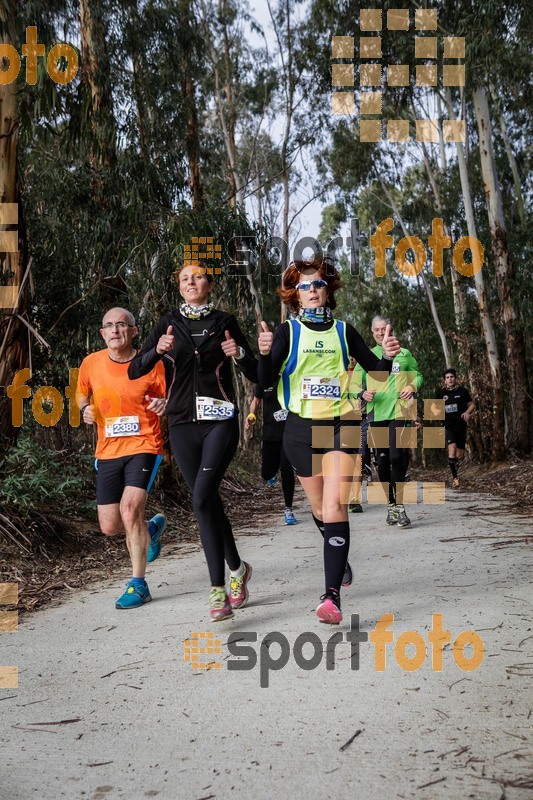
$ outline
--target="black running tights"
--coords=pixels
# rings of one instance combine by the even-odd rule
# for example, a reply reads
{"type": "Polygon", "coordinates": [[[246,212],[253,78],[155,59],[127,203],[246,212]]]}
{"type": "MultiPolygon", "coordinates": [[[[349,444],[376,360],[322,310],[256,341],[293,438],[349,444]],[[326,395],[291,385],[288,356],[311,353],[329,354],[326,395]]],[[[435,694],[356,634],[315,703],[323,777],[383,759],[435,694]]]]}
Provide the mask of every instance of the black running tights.
{"type": "Polygon", "coordinates": [[[393,420],[385,422],[371,422],[371,427],[389,427],[389,448],[377,447],[377,468],[380,482],[389,486],[389,503],[402,503],[403,497],[400,492],[396,493],[396,483],[405,483],[405,478],[409,463],[409,447],[400,447],[401,441],[397,442],[397,431],[400,431],[399,440],[404,429],[408,431],[404,420],[393,420]]]}
{"type": "Polygon", "coordinates": [[[225,473],[237,449],[239,438],[238,422],[236,418],[227,421],[184,423],[170,427],[170,441],[173,454],[179,468],[192,494],[193,510],[199,525],[200,537],[207,562],[212,586],[223,586],[225,582],[224,560],[231,570],[237,570],[241,563],[235,542],[231,525],[225,512],[218,490],[225,473]]]}
{"type": "Polygon", "coordinates": [[[263,480],[268,480],[275,477],[280,470],[281,474],[281,481],[284,498],[285,506],[292,509],[295,486],[295,477],[293,468],[284,452],[282,441],[275,441],[263,440],[262,445],[262,462],[261,473],[263,480]]]}

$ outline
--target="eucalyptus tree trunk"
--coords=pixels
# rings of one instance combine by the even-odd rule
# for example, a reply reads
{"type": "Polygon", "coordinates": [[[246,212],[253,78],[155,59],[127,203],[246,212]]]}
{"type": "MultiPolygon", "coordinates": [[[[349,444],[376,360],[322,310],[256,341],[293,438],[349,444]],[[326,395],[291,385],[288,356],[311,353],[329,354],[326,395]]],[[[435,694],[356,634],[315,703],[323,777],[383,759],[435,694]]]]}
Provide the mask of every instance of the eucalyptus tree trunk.
{"type": "Polygon", "coordinates": [[[529,425],[530,403],[524,338],[519,317],[512,298],[512,291],[514,275],[508,246],[501,191],[496,169],[493,146],[487,95],[484,87],[477,87],[473,93],[473,99],[479,134],[479,152],[491,235],[495,274],[497,284],[505,338],[507,372],[509,376],[509,392],[511,404],[509,446],[524,452],[530,452],[530,432],[529,425]]]}
{"type": "MultiPolygon", "coordinates": [[[[290,171],[291,165],[289,157],[289,147],[294,111],[295,87],[293,41],[293,32],[291,18],[291,0],[281,0],[284,7],[284,16],[286,29],[283,33],[279,27],[272,9],[270,0],[266,0],[277,40],[280,58],[282,65],[282,75],[284,98],[284,109],[285,123],[280,152],[281,168],[281,182],[283,189],[282,237],[289,248],[290,226],[289,220],[290,208],[290,171]]],[[[287,314],[286,306],[281,301],[280,306],[280,318],[281,322],[285,321],[287,314]]]]}
{"type": "MultiPolygon", "coordinates": [[[[224,101],[222,91],[222,80],[218,60],[218,54],[215,48],[212,48],[211,55],[212,59],[213,71],[215,79],[215,98],[219,120],[223,136],[226,153],[228,160],[228,174],[229,192],[228,201],[230,206],[235,208],[238,202],[237,198],[243,193],[240,189],[240,177],[237,172],[236,157],[235,134],[231,132],[224,105],[224,101]]],[[[232,95],[230,91],[230,99],[232,99],[232,95]]]]}
{"type": "Polygon", "coordinates": [[[233,184],[233,205],[243,208],[243,182],[237,168],[236,125],[236,112],[234,94],[233,67],[230,45],[230,41],[228,33],[226,0],[219,0],[219,8],[221,17],[223,20],[223,37],[225,72],[225,91],[227,106],[227,113],[228,117],[227,132],[228,140],[227,145],[230,158],[231,173],[233,184]]]}
{"type": "Polygon", "coordinates": [[[89,107],[89,127],[91,138],[91,162],[94,168],[99,170],[103,167],[112,167],[116,162],[116,130],[113,112],[113,104],[110,74],[110,62],[107,45],[108,37],[100,0],[80,0],[80,33],[82,58],[81,79],[88,93],[89,107]]]}
{"type": "MultiPolygon", "coordinates": [[[[450,271],[452,283],[452,289],[455,319],[458,330],[462,332],[466,318],[466,306],[465,299],[460,286],[457,272],[452,264],[450,264],[450,271]]],[[[429,157],[425,143],[422,143],[424,162],[430,183],[435,199],[437,211],[442,217],[442,204],[438,184],[429,157]]],[[[444,234],[450,237],[450,232],[445,220],[443,223],[444,234]]],[[[459,350],[461,357],[464,355],[460,345],[459,350]]]]}
{"type": "Polygon", "coordinates": [[[183,50],[180,63],[181,81],[181,88],[186,110],[186,135],[185,146],[188,162],[188,180],[191,198],[191,205],[194,210],[200,210],[204,207],[203,190],[200,169],[200,138],[198,112],[196,98],[196,89],[192,71],[193,49],[193,32],[192,27],[194,19],[191,0],[179,0],[181,22],[186,34],[183,38],[183,50]]]}
{"type": "MultiPolygon", "coordinates": [[[[28,330],[21,318],[26,316],[29,304],[29,291],[24,280],[27,267],[27,253],[23,233],[24,229],[17,171],[18,122],[17,115],[17,82],[0,86],[0,210],[3,230],[16,233],[11,237],[19,249],[14,252],[0,252],[0,274],[2,278],[0,288],[0,385],[6,387],[11,384],[16,373],[29,366],[29,353],[28,330]],[[18,214],[12,215],[14,206],[18,206],[18,214]],[[2,208],[2,204],[12,204],[11,208],[7,207],[2,208]]],[[[11,400],[4,396],[0,400],[0,454],[16,439],[19,429],[12,426],[11,400]]],[[[0,29],[2,42],[18,48],[15,26],[15,9],[10,2],[0,0],[0,29]]],[[[0,64],[4,70],[8,63],[0,64]]]]}
{"type": "MultiPolygon", "coordinates": [[[[495,333],[489,310],[482,269],[474,274],[474,279],[480,324],[486,349],[488,362],[492,380],[492,401],[493,405],[492,424],[492,456],[497,461],[503,460],[505,452],[504,441],[504,428],[505,424],[504,411],[502,374],[495,333]]],[[[455,142],[468,232],[469,236],[477,239],[477,234],[472,203],[469,178],[464,150],[461,142],[455,142]]],[[[446,89],[446,102],[448,110],[448,119],[453,120],[455,116],[450,90],[446,89]]]]}
{"type": "MultiPolygon", "coordinates": [[[[450,364],[450,354],[446,338],[438,313],[434,300],[432,289],[422,269],[420,273],[420,277],[427,295],[431,313],[441,344],[443,350],[444,360],[446,366],[450,364]]],[[[408,232],[403,219],[399,212],[398,208],[393,196],[388,189],[384,182],[380,181],[382,187],[393,209],[394,213],[398,218],[405,237],[409,238],[410,234],[408,232]]]]}
{"type": "MultiPolygon", "coordinates": [[[[215,45],[211,45],[210,52],[211,62],[215,79],[215,100],[224,141],[228,162],[228,177],[230,193],[228,199],[229,206],[238,210],[244,210],[244,183],[238,168],[238,154],[236,142],[236,132],[237,110],[235,104],[233,69],[233,55],[231,51],[231,43],[228,27],[228,12],[225,0],[218,0],[218,12],[222,27],[222,55],[218,51],[215,45]],[[224,76],[222,77],[219,64],[222,60],[224,64],[224,76]]],[[[254,277],[254,266],[248,259],[245,268],[245,275],[248,285],[252,301],[254,314],[258,327],[262,318],[260,295],[254,277]]],[[[244,309],[246,316],[250,309],[244,309]]]]}
{"type": "Polygon", "coordinates": [[[526,223],[525,207],[520,177],[515,157],[511,145],[503,112],[500,106],[499,99],[495,90],[494,86],[491,85],[490,90],[492,99],[494,103],[499,122],[505,149],[507,155],[513,178],[519,214],[522,224],[526,223]]]}
{"type": "MultiPolygon", "coordinates": [[[[450,262],[450,270],[455,321],[456,325],[455,340],[460,363],[467,372],[469,385],[474,397],[481,397],[481,389],[473,363],[473,354],[472,349],[469,345],[465,330],[466,322],[466,301],[461,288],[459,276],[453,264],[450,262]]],[[[481,432],[481,423],[479,414],[474,417],[473,423],[469,427],[469,441],[472,449],[482,462],[487,457],[481,432]]],[[[437,179],[429,157],[425,143],[421,142],[424,162],[439,215],[443,217],[442,203],[437,179]]],[[[443,172],[446,166],[442,127],[439,125],[439,139],[442,143],[439,171],[443,172]]],[[[450,231],[445,221],[443,221],[443,229],[446,236],[450,236],[450,231]]],[[[441,114],[441,105],[439,95],[438,99],[439,115],[441,114]]],[[[450,360],[447,366],[455,366],[450,360]]]]}

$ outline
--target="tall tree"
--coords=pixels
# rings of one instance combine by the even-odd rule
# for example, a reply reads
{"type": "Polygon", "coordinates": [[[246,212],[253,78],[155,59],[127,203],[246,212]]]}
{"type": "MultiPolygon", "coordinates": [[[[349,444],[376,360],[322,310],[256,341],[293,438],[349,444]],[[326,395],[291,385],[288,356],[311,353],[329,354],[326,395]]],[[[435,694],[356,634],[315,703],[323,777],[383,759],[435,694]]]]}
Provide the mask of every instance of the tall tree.
{"type": "Polygon", "coordinates": [[[508,445],[524,452],[530,452],[530,401],[524,339],[521,322],[512,296],[514,280],[513,268],[509,251],[501,190],[496,168],[487,94],[484,86],[479,86],[472,92],[479,136],[479,151],[489,223],[496,280],[500,302],[501,314],[505,336],[506,364],[510,385],[509,389],[513,411],[509,418],[510,424],[510,434],[508,438],[508,445]]]}
{"type": "MultiPolygon", "coordinates": [[[[16,291],[0,288],[0,385],[5,387],[12,383],[15,373],[29,365],[28,331],[23,320],[27,318],[29,303],[29,284],[25,282],[27,263],[27,251],[24,234],[24,223],[23,206],[21,201],[17,154],[18,144],[18,83],[14,80],[10,84],[0,84],[0,204],[10,204],[18,207],[15,226],[12,216],[6,216],[0,205],[0,219],[4,230],[17,231],[16,239],[19,249],[15,252],[0,252],[0,274],[7,285],[18,287],[16,291]]],[[[0,41],[19,50],[22,26],[17,25],[16,0],[0,0],[0,41]]],[[[0,399],[0,453],[15,437],[19,430],[11,425],[11,403],[5,396],[0,399]]],[[[13,68],[6,58],[2,58],[2,69],[13,68]]]]}
{"type": "MultiPolygon", "coordinates": [[[[80,0],[80,31],[82,62],[82,85],[86,92],[87,104],[87,115],[90,137],[90,153],[92,166],[97,170],[112,167],[116,162],[117,157],[116,146],[116,129],[113,110],[113,101],[111,79],[110,59],[108,49],[108,31],[101,0],[80,0]]],[[[99,185],[98,176],[95,177],[99,185]]]]}
{"type": "Polygon", "coordinates": [[[180,60],[182,93],[185,104],[187,124],[186,133],[186,146],[189,168],[189,185],[193,210],[202,210],[204,203],[204,193],[200,170],[200,135],[195,81],[193,75],[197,38],[191,0],[179,0],[180,20],[180,32],[179,39],[181,47],[181,56],[180,60]]]}
{"type": "MultiPolygon", "coordinates": [[[[494,326],[490,312],[483,274],[481,269],[474,273],[474,278],[480,325],[483,334],[492,381],[492,399],[494,412],[492,418],[492,454],[494,459],[498,461],[503,460],[505,452],[504,433],[505,435],[503,380],[501,362],[498,350],[494,326]]],[[[465,154],[462,142],[456,140],[455,144],[461,182],[463,202],[465,211],[468,233],[473,240],[477,240],[477,232],[471,193],[470,182],[465,154]]],[[[456,120],[450,89],[446,89],[446,103],[450,120],[456,120]]]]}

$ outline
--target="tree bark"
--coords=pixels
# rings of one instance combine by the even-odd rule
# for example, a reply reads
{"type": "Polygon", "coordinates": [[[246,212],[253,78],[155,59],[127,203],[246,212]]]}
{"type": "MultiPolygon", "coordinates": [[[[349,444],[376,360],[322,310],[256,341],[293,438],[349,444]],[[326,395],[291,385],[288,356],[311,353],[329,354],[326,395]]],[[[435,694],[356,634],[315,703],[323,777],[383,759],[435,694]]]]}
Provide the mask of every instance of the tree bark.
{"type": "MultiPolygon", "coordinates": [[[[27,250],[25,246],[21,202],[17,172],[17,151],[18,139],[17,116],[17,82],[6,85],[0,85],[0,203],[18,204],[18,225],[10,224],[2,227],[12,231],[18,229],[18,252],[10,252],[0,253],[0,273],[10,274],[6,284],[20,287],[16,291],[2,292],[5,297],[0,304],[0,386],[5,387],[11,384],[16,373],[29,366],[29,352],[28,329],[15,315],[26,316],[29,303],[29,293],[28,284],[23,284],[26,267],[27,250]],[[13,307],[13,298],[17,305],[13,307]]],[[[20,429],[12,426],[11,400],[4,396],[0,400],[0,454],[16,439],[20,429]]],[[[9,19],[3,19],[4,43],[18,46],[9,19]]]]}
{"type": "Polygon", "coordinates": [[[182,87],[187,109],[187,124],[186,147],[188,157],[189,169],[189,184],[191,195],[191,202],[193,210],[201,210],[203,207],[203,189],[200,172],[199,159],[199,127],[195,93],[195,87],[191,76],[187,71],[183,78],[182,87]]]}
{"type": "MultiPolygon", "coordinates": [[[[437,309],[435,304],[432,290],[422,269],[420,275],[428,300],[430,309],[435,326],[440,339],[443,352],[446,367],[450,362],[450,357],[449,350],[445,334],[441,324],[437,309]]],[[[384,181],[380,181],[382,187],[390,203],[395,214],[399,220],[405,237],[409,238],[410,234],[408,232],[403,219],[400,214],[396,203],[393,196],[388,189],[384,181]]]]}
{"type": "Polygon", "coordinates": [[[233,205],[242,208],[243,204],[243,190],[242,179],[238,173],[237,164],[236,131],[236,113],[233,89],[233,72],[229,37],[228,34],[226,0],[219,0],[219,11],[223,24],[223,37],[225,68],[225,92],[227,105],[228,121],[227,127],[228,145],[228,152],[230,156],[231,175],[233,186],[233,205]]]}
{"type": "MultiPolygon", "coordinates": [[[[490,315],[482,270],[473,274],[481,328],[483,334],[492,381],[493,402],[492,429],[492,455],[495,461],[503,460],[505,452],[504,443],[504,410],[502,374],[495,333],[490,315]]],[[[470,185],[464,149],[461,142],[455,142],[468,232],[470,237],[477,238],[477,234],[470,189],[470,185]]],[[[448,118],[454,121],[455,115],[449,88],[446,92],[446,102],[448,110],[448,118]]]]}
{"type": "MultiPolygon", "coordinates": [[[[463,293],[462,293],[457,273],[452,262],[450,265],[450,271],[452,282],[452,287],[454,307],[454,314],[458,330],[461,331],[464,327],[466,316],[466,305],[463,293]]],[[[423,157],[431,187],[435,198],[438,213],[442,216],[442,206],[439,187],[433,170],[431,164],[425,143],[422,142],[423,157]]],[[[445,235],[450,237],[450,232],[445,221],[443,227],[445,235]]],[[[466,364],[466,354],[460,350],[460,355],[466,364]]]]}
{"type": "Polygon", "coordinates": [[[495,106],[499,122],[505,149],[507,155],[513,178],[520,219],[523,225],[526,221],[525,208],[520,177],[515,157],[513,153],[503,112],[499,103],[498,97],[493,86],[490,87],[491,96],[495,106]]]}
{"type": "Polygon", "coordinates": [[[188,179],[191,197],[191,203],[193,210],[202,210],[204,206],[203,191],[200,168],[200,140],[198,114],[196,99],[196,88],[192,73],[192,66],[194,54],[193,17],[191,6],[191,0],[180,0],[180,8],[182,25],[186,32],[187,47],[185,46],[181,61],[181,87],[187,113],[186,140],[185,144],[187,155],[189,171],[188,179]]]}
{"type": "Polygon", "coordinates": [[[90,100],[91,162],[94,168],[110,167],[116,163],[116,136],[110,75],[110,62],[107,50],[107,32],[99,2],[92,0],[80,0],[80,30],[82,61],[81,72],[82,83],[88,88],[90,100]]]}
{"type": "MultiPolygon", "coordinates": [[[[288,157],[288,150],[294,111],[294,101],[295,83],[293,73],[293,33],[291,23],[291,9],[290,0],[284,0],[284,15],[286,23],[285,41],[279,28],[269,0],[267,0],[267,5],[276,36],[283,69],[283,75],[285,99],[285,124],[280,153],[281,165],[281,181],[283,189],[283,208],[282,237],[289,248],[290,226],[289,219],[290,207],[290,165],[288,157]]],[[[286,306],[281,301],[280,306],[280,321],[284,322],[287,316],[286,306]]]]}
{"type": "Polygon", "coordinates": [[[474,105],[479,135],[479,151],[491,236],[495,273],[505,336],[506,364],[509,377],[509,391],[512,409],[510,420],[508,445],[523,452],[530,452],[531,446],[530,438],[529,411],[530,402],[524,338],[519,317],[512,298],[513,270],[508,246],[501,191],[497,174],[493,148],[488,101],[484,87],[477,87],[473,93],[474,105]]]}

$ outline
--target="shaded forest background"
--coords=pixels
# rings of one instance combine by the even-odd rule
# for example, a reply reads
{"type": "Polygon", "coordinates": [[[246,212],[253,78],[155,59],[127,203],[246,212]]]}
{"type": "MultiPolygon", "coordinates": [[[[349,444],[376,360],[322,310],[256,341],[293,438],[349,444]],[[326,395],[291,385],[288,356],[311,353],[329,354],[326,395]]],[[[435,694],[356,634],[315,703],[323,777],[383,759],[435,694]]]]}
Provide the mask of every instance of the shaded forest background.
{"type": "MultiPolygon", "coordinates": [[[[323,246],[346,231],[350,218],[360,222],[360,275],[351,275],[346,247],[336,253],[344,283],[337,315],[354,323],[371,345],[370,320],[377,312],[390,316],[403,345],[415,353],[426,381],[420,399],[432,397],[445,365],[455,365],[479,403],[468,441],[471,458],[483,463],[531,453],[531,356],[532,308],[531,119],[533,115],[530,58],[533,9],[528,2],[427,2],[424,7],[438,9],[439,41],[446,35],[466,36],[466,86],[459,88],[414,85],[414,3],[265,0],[268,30],[261,26],[246,3],[233,0],[67,0],[0,1],[1,40],[21,51],[27,25],[35,25],[47,51],[62,40],[78,48],[80,68],[76,80],[63,86],[50,80],[41,58],[36,85],[26,83],[24,64],[15,83],[0,86],[0,201],[19,203],[19,252],[0,254],[0,282],[20,285],[16,309],[0,309],[0,385],[7,388],[21,369],[30,368],[32,393],[42,386],[57,387],[63,396],[70,370],[101,343],[98,330],[103,312],[114,304],[130,308],[139,320],[141,342],[158,317],[179,302],[173,274],[193,236],[210,236],[223,247],[222,274],[217,280],[218,304],[236,314],[254,346],[259,319],[277,323],[284,315],[274,290],[279,283],[279,258],[289,258],[298,234],[315,236],[323,246]],[[331,114],[331,36],[359,36],[359,8],[401,8],[410,6],[410,32],[382,32],[383,62],[410,64],[411,84],[384,93],[383,118],[410,120],[413,140],[414,120],[435,116],[466,119],[466,143],[446,143],[439,125],[439,143],[359,143],[359,117],[331,114]],[[376,279],[368,236],[385,217],[393,217],[395,242],[409,233],[427,242],[434,216],[442,218],[453,243],[468,234],[484,243],[485,265],[473,278],[459,275],[445,250],[443,277],[434,277],[430,259],[420,274],[402,275],[389,252],[387,276],[376,279]],[[320,231],[300,231],[299,217],[309,202],[323,203],[320,231]],[[253,248],[248,263],[237,268],[232,263],[238,236],[253,248]],[[288,241],[288,253],[273,248],[273,236],[288,241]]],[[[92,516],[92,433],[69,425],[68,405],[56,426],[37,425],[27,398],[22,427],[12,426],[11,403],[4,390],[0,403],[0,533],[11,539],[26,535],[34,520],[72,503],[92,516]]],[[[169,460],[160,479],[164,488],[177,485],[169,460]]],[[[250,400],[250,389],[238,377],[241,409],[250,400]]]]}

